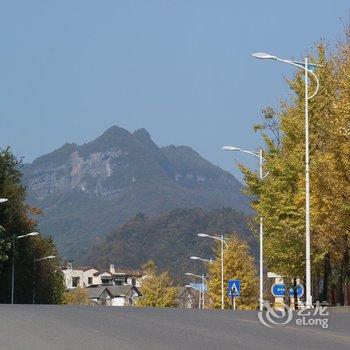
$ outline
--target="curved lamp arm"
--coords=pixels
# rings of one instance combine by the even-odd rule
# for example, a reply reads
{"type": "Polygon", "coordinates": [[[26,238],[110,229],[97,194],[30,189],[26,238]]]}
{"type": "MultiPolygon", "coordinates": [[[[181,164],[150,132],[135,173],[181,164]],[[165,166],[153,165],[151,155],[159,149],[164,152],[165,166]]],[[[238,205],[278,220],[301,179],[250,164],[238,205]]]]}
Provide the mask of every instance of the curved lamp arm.
{"type": "MultiPolygon", "coordinates": [[[[314,93],[310,96],[309,95],[308,99],[312,99],[317,93],[319,89],[319,81],[317,77],[313,72],[312,70],[308,69],[304,62],[300,62],[289,60],[281,59],[274,55],[268,54],[269,53],[264,53],[258,52],[260,53],[253,53],[252,56],[259,59],[270,59],[286,63],[294,66],[300,69],[302,69],[306,71],[311,74],[314,78],[316,82],[316,89],[314,93]]],[[[318,66],[320,65],[314,64],[310,64],[314,66],[318,66]]]]}
{"type": "Polygon", "coordinates": [[[300,62],[295,62],[290,60],[286,60],[278,58],[275,58],[275,60],[289,64],[294,66],[300,69],[302,69],[306,71],[313,76],[316,82],[316,88],[314,92],[311,96],[308,97],[308,99],[312,99],[318,92],[319,88],[319,80],[313,71],[307,68],[304,63],[300,62]]]}
{"type": "MultiPolygon", "coordinates": [[[[262,149],[260,152],[256,152],[243,149],[239,148],[240,147],[228,146],[223,146],[222,148],[223,150],[232,151],[238,151],[252,155],[256,157],[262,162],[262,161],[266,162],[267,161],[265,157],[262,156],[262,149]]],[[[266,174],[261,177],[261,179],[265,179],[269,174],[269,172],[266,173],[266,174]]]]}
{"type": "Polygon", "coordinates": [[[199,278],[205,281],[205,276],[203,275],[199,275],[191,273],[185,273],[186,276],[190,276],[194,277],[199,278]]]}
{"type": "Polygon", "coordinates": [[[220,237],[212,236],[208,236],[210,237],[224,243],[226,246],[226,251],[225,251],[226,253],[228,249],[228,245],[226,241],[224,240],[226,239],[221,239],[220,237]]]}
{"type": "Polygon", "coordinates": [[[224,240],[226,239],[221,239],[220,237],[214,236],[209,235],[204,233],[201,233],[197,234],[197,236],[202,237],[208,237],[219,241],[224,243],[226,245],[226,249],[224,253],[228,251],[228,245],[226,241],[224,240]]]}

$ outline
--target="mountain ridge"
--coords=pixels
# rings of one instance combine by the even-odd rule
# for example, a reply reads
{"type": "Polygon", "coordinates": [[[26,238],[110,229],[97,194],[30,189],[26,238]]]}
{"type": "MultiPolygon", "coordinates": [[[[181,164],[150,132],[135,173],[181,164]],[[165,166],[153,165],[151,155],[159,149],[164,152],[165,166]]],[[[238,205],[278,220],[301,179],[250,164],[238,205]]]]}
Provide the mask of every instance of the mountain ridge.
{"type": "Polygon", "coordinates": [[[242,184],[229,173],[210,163],[188,146],[171,146],[158,147],[144,128],[132,132],[117,126],[112,126],[94,140],[83,144],[67,143],[55,150],[36,159],[23,167],[23,178],[28,190],[28,204],[43,208],[44,216],[39,218],[39,227],[44,233],[51,234],[56,241],[64,257],[73,258],[92,245],[96,240],[104,236],[140,212],[150,215],[156,215],[178,208],[202,207],[206,209],[211,209],[227,206],[246,213],[250,213],[249,200],[242,192],[242,184]]]}

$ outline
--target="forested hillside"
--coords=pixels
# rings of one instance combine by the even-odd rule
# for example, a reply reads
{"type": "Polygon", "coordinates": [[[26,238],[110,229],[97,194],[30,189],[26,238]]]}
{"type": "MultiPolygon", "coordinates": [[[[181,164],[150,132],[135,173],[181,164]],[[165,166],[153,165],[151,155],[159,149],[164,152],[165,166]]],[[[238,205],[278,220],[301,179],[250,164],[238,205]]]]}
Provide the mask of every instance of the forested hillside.
{"type": "Polygon", "coordinates": [[[211,239],[198,237],[197,234],[202,232],[212,235],[228,235],[234,232],[240,237],[248,241],[254,255],[256,255],[256,241],[248,226],[248,219],[242,214],[231,208],[225,208],[206,211],[199,208],[192,209],[175,209],[168,213],[155,217],[139,214],[95,245],[87,254],[81,257],[81,261],[92,265],[105,266],[112,263],[119,267],[139,268],[143,264],[149,260],[153,260],[161,271],[167,270],[178,280],[183,279],[185,272],[201,272],[206,271],[201,262],[189,260],[190,255],[196,255],[203,258],[209,259],[214,255],[215,241],[211,239]]]}

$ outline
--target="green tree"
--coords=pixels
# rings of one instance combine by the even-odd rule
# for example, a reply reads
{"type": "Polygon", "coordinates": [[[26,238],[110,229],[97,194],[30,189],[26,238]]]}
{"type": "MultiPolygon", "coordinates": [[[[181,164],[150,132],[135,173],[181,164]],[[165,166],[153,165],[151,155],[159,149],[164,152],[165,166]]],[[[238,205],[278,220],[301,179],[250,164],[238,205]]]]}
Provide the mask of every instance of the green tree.
{"type": "MultiPolygon", "coordinates": [[[[258,306],[257,273],[253,258],[249,252],[249,248],[246,242],[240,239],[235,235],[230,235],[227,241],[228,247],[224,255],[224,286],[225,298],[224,300],[225,308],[229,308],[231,304],[231,299],[227,295],[228,280],[233,279],[239,279],[241,282],[241,296],[236,299],[236,305],[242,309],[254,309],[258,306]]],[[[214,253],[216,257],[213,263],[209,264],[208,269],[208,274],[207,278],[208,284],[208,306],[214,308],[221,308],[221,247],[219,243],[214,253]]]]}
{"type": "Polygon", "coordinates": [[[141,282],[140,290],[143,296],[138,300],[136,304],[137,306],[154,307],[172,307],[176,306],[176,299],[178,295],[178,288],[174,287],[170,278],[167,272],[157,274],[157,269],[155,263],[152,261],[150,261],[141,267],[143,269],[146,275],[144,279],[141,282]]]}
{"type": "Polygon", "coordinates": [[[37,302],[44,303],[57,303],[59,300],[63,291],[62,286],[62,278],[59,265],[59,259],[41,261],[34,264],[34,259],[40,258],[50,255],[54,255],[58,257],[58,253],[51,238],[41,236],[29,237],[17,240],[17,236],[24,235],[37,230],[37,226],[33,217],[41,212],[38,209],[29,207],[25,202],[26,196],[25,188],[21,181],[21,162],[14,156],[9,148],[0,151],[0,195],[10,200],[0,206],[0,222],[1,226],[0,239],[0,272],[1,276],[0,303],[6,303],[10,302],[11,292],[11,272],[13,257],[15,260],[15,303],[31,303],[33,296],[33,282],[36,282],[37,302]],[[15,242],[15,254],[13,255],[13,242],[15,242]]]}
{"type": "Polygon", "coordinates": [[[86,291],[82,288],[78,287],[71,291],[67,292],[64,293],[62,297],[61,304],[72,305],[92,305],[91,299],[89,297],[86,291]]]}

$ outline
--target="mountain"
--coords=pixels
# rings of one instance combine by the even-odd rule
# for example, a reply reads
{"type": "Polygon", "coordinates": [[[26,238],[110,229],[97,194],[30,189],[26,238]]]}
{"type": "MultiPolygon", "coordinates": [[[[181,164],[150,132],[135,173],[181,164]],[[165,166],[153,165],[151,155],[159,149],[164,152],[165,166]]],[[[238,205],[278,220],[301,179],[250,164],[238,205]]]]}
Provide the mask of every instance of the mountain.
{"type": "Polygon", "coordinates": [[[36,159],[30,164],[26,164],[22,169],[28,193],[28,203],[43,209],[44,215],[38,220],[41,231],[53,236],[64,258],[73,258],[90,247],[101,238],[140,212],[152,215],[170,211],[175,208],[201,207],[207,209],[229,206],[239,211],[249,212],[249,202],[247,197],[241,193],[242,185],[232,175],[207,161],[191,148],[182,146],[158,147],[144,128],[132,133],[114,125],[93,141],[82,145],[66,144],[52,152],[36,159]]]}
{"type": "Polygon", "coordinates": [[[203,273],[203,263],[191,261],[189,257],[194,255],[209,259],[214,255],[215,242],[211,239],[198,237],[197,233],[205,233],[216,236],[222,234],[227,235],[234,232],[241,238],[247,241],[250,246],[253,255],[257,255],[257,241],[248,226],[247,217],[231,208],[224,208],[207,211],[200,208],[176,209],[166,214],[154,217],[150,217],[140,214],[117,229],[99,242],[86,254],[81,257],[81,262],[98,266],[108,266],[114,264],[119,267],[128,267],[136,269],[149,260],[153,260],[161,271],[169,271],[176,281],[183,281],[185,272],[203,273]]]}

